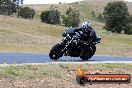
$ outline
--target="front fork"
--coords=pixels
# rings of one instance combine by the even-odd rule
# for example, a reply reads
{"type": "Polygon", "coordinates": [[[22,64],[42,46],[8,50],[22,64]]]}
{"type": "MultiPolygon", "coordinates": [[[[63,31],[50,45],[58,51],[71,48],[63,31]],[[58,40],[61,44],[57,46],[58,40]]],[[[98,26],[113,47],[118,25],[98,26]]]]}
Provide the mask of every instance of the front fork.
{"type": "Polygon", "coordinates": [[[64,52],[72,41],[72,40],[66,44],[64,49],[61,51],[64,52]]]}

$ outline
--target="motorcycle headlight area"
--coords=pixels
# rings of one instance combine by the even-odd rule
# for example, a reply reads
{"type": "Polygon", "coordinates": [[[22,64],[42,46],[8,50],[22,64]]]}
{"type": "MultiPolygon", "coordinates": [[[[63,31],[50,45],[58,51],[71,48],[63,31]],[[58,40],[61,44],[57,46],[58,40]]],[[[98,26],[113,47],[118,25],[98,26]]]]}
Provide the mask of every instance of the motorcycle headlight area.
{"type": "Polygon", "coordinates": [[[72,38],[68,35],[67,34],[66,39],[70,39],[72,38]]]}

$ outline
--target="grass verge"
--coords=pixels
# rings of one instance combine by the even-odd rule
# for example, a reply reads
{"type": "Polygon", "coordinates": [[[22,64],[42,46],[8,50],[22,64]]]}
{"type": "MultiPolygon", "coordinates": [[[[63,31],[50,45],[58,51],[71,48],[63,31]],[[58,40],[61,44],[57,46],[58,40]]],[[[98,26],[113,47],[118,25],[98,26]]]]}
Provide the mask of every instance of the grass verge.
{"type": "MultiPolygon", "coordinates": [[[[15,88],[19,87],[20,88],[25,87],[29,88],[27,87],[44,88],[50,87],[59,88],[68,88],[66,87],[74,88],[78,88],[82,87],[80,86],[76,83],[76,78],[75,80],[76,75],[79,65],[77,64],[46,64],[44,65],[31,65],[17,66],[13,65],[8,67],[0,67],[0,87],[5,87],[15,88]]],[[[82,64],[83,68],[85,69],[87,73],[92,74],[98,73],[103,74],[128,74],[132,75],[132,69],[131,64],[82,64]]],[[[111,88],[111,86],[113,86],[112,88],[118,88],[116,87],[126,88],[130,87],[132,84],[132,83],[128,84],[117,85],[113,84],[105,84],[99,85],[101,84],[91,85],[87,85],[85,86],[90,86],[90,88],[98,88],[98,87],[102,88],[104,87],[111,88]]]]}

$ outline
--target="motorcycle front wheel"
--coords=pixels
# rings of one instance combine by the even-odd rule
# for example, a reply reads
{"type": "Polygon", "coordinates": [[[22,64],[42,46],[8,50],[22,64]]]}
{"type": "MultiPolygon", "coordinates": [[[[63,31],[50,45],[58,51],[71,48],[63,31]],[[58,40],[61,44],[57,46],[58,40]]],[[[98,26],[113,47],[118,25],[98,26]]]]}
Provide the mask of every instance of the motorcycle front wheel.
{"type": "Polygon", "coordinates": [[[56,60],[63,56],[63,54],[62,50],[64,49],[64,45],[58,43],[57,45],[56,43],[55,47],[54,45],[50,51],[49,55],[50,59],[55,60],[56,60]]]}

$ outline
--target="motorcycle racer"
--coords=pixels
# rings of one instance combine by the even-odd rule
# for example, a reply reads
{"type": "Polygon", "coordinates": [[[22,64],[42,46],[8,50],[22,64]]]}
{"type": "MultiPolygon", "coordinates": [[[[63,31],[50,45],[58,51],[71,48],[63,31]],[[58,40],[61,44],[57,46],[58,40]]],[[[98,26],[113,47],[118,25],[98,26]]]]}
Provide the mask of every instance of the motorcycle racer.
{"type": "Polygon", "coordinates": [[[87,21],[86,21],[82,23],[81,26],[74,28],[75,29],[75,33],[76,32],[82,31],[82,34],[83,40],[79,41],[82,42],[86,43],[90,41],[95,42],[96,42],[96,36],[97,38],[96,31],[91,27],[91,23],[87,21]]]}
{"type": "Polygon", "coordinates": [[[79,27],[72,27],[72,26],[64,31],[62,35],[64,37],[62,41],[59,43],[53,46],[51,50],[50,51],[49,55],[50,59],[55,60],[56,60],[63,56],[64,54],[64,56],[79,57],[83,60],[87,60],[89,59],[95,54],[96,50],[96,44],[99,43],[100,43],[101,37],[97,36],[95,30],[90,26],[90,22],[86,21],[87,22],[83,22],[79,27]]]}

